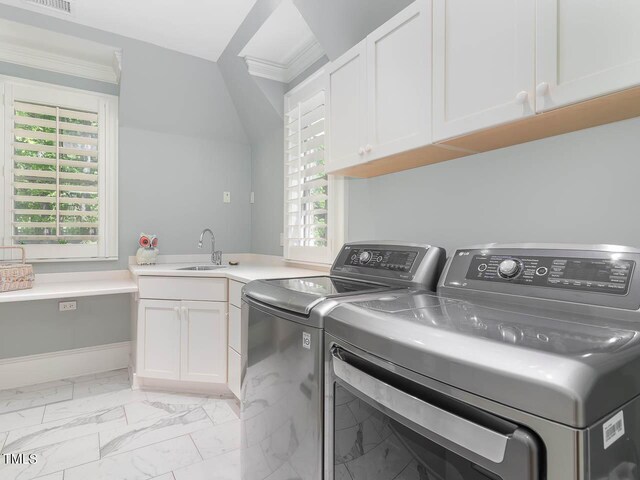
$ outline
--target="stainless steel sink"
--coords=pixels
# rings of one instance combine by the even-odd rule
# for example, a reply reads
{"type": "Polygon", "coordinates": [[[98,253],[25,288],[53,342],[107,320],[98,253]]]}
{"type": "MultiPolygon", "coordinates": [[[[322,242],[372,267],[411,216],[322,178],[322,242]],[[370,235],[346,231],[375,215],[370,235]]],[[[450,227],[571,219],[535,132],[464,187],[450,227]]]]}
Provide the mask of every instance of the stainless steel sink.
{"type": "Polygon", "coordinates": [[[220,265],[202,265],[200,266],[195,266],[178,268],[178,270],[199,271],[206,271],[215,270],[223,268],[227,267],[226,266],[220,265]]]}

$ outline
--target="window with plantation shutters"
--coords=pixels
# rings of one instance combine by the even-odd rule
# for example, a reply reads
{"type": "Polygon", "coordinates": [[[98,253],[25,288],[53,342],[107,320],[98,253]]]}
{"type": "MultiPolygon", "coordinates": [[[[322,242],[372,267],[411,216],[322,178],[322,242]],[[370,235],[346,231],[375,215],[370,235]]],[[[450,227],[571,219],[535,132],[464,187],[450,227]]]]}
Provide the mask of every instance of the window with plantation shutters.
{"type": "Polygon", "coordinates": [[[47,259],[101,258],[117,256],[115,240],[115,149],[115,103],[110,97],[33,84],[24,85],[5,82],[4,87],[5,172],[4,241],[5,245],[19,245],[25,247],[29,259],[47,259]]]}
{"type": "Polygon", "coordinates": [[[326,174],[324,153],[325,137],[325,95],[322,72],[318,72],[309,79],[285,95],[285,157],[284,161],[285,181],[284,249],[286,258],[292,260],[325,263],[331,263],[335,243],[341,240],[341,228],[336,218],[341,217],[342,203],[342,182],[326,174]]]}

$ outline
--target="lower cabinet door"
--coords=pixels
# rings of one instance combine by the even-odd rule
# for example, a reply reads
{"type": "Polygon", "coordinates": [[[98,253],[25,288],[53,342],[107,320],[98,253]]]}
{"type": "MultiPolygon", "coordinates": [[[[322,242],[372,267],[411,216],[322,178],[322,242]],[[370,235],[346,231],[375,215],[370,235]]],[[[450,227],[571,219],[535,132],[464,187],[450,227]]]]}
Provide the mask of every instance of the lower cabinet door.
{"type": "Polygon", "coordinates": [[[227,383],[227,302],[208,302],[182,301],[181,306],[182,320],[181,337],[181,380],[214,383],[227,383]]]}
{"type": "Polygon", "coordinates": [[[138,307],[138,317],[137,332],[138,336],[137,353],[137,372],[141,377],[178,380],[180,376],[181,356],[181,343],[180,339],[181,327],[181,301],[151,300],[140,300],[138,307]]]}
{"type": "Polygon", "coordinates": [[[237,352],[240,353],[242,352],[242,326],[241,309],[230,304],[229,309],[229,346],[237,352]]]}

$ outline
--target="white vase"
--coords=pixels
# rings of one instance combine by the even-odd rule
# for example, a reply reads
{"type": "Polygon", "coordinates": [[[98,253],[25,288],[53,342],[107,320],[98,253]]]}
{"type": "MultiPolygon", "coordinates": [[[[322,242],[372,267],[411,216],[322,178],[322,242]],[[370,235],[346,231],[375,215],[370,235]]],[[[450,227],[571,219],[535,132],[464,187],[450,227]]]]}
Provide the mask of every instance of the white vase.
{"type": "Polygon", "coordinates": [[[140,247],[137,251],[136,256],[136,260],[138,265],[152,265],[156,264],[157,257],[160,251],[156,248],[148,248],[140,247]]]}

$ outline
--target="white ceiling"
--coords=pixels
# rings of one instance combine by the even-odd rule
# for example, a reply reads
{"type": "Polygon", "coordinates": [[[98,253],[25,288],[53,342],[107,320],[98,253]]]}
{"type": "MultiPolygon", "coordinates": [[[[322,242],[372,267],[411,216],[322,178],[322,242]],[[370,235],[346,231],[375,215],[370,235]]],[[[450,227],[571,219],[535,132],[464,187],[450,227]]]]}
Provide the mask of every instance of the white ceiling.
{"type": "Polygon", "coordinates": [[[258,30],[238,55],[246,59],[251,74],[280,81],[288,82],[323,56],[324,52],[301,14],[291,0],[283,0],[280,4],[258,30]]]}
{"type": "Polygon", "coordinates": [[[72,0],[72,15],[59,13],[47,8],[38,7],[23,0],[0,0],[1,3],[28,9],[91,27],[144,41],[173,50],[210,60],[217,61],[232,37],[254,4],[256,0],[87,0],[72,0]]]}
{"type": "Polygon", "coordinates": [[[291,0],[284,0],[263,24],[247,44],[239,55],[243,57],[249,57],[258,58],[280,64],[288,64],[296,57],[303,48],[308,46],[316,41],[314,36],[304,19],[291,0]]]}

